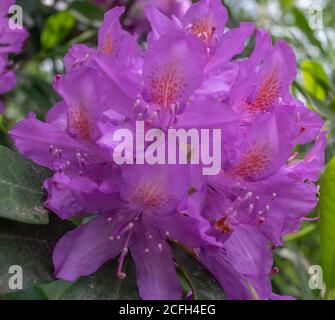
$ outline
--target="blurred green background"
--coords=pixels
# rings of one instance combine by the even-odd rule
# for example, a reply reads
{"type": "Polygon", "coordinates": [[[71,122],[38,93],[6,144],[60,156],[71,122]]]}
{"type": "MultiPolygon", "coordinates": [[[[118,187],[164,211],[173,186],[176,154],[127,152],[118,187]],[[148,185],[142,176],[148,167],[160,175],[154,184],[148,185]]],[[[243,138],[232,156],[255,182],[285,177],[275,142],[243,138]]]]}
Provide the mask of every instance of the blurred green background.
{"type": "MultiPolygon", "coordinates": [[[[75,43],[85,43],[93,47],[97,42],[97,29],[103,19],[104,9],[88,1],[20,0],[16,2],[23,7],[25,25],[31,34],[21,55],[13,57],[17,71],[18,86],[14,90],[5,96],[6,114],[0,119],[0,144],[11,146],[6,134],[7,130],[18,120],[25,116],[30,111],[34,111],[41,119],[58,99],[51,86],[54,75],[63,72],[62,60],[69,47],[75,43]]],[[[299,74],[292,88],[294,94],[313,110],[321,114],[326,121],[326,125],[329,130],[329,144],[327,150],[327,162],[335,155],[334,135],[335,109],[335,0],[284,0],[276,1],[259,0],[224,0],[230,14],[230,27],[237,26],[241,20],[256,21],[258,26],[267,29],[275,38],[283,38],[291,44],[295,50],[298,60],[299,74]]],[[[312,265],[320,265],[320,229],[319,222],[306,221],[298,234],[287,236],[285,247],[275,250],[275,263],[280,272],[273,275],[274,291],[279,294],[291,295],[299,299],[319,299],[321,290],[311,290],[308,285],[309,279],[308,269],[312,265]]],[[[131,7],[133,1],[129,0],[122,2],[131,7]]],[[[310,215],[317,216],[318,210],[310,215]]]]}

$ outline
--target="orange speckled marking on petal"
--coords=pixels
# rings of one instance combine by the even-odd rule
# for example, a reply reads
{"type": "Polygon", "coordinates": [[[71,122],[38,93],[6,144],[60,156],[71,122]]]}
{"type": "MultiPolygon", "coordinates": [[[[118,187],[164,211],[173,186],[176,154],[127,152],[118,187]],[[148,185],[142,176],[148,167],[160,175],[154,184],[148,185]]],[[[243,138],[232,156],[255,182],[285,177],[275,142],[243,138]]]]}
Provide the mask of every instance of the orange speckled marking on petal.
{"type": "Polygon", "coordinates": [[[264,144],[259,144],[255,146],[252,150],[246,153],[242,158],[238,165],[235,167],[234,172],[235,174],[244,178],[249,178],[258,176],[265,173],[265,172],[271,164],[271,158],[273,153],[273,149],[269,143],[262,143],[264,144]]]}
{"type": "Polygon", "coordinates": [[[86,106],[81,106],[79,107],[80,108],[76,107],[69,108],[69,119],[70,125],[73,131],[82,139],[87,141],[91,140],[92,136],[92,129],[90,117],[87,110],[86,106]]]}
{"type": "Polygon", "coordinates": [[[256,114],[260,112],[264,112],[269,110],[276,102],[279,99],[281,90],[281,85],[279,77],[279,72],[277,68],[274,68],[264,79],[261,84],[252,102],[247,104],[248,111],[253,114],[256,114]]]}
{"type": "Polygon", "coordinates": [[[108,32],[103,46],[102,48],[102,52],[105,54],[106,54],[110,55],[114,53],[116,48],[115,47],[115,43],[113,43],[111,35],[111,32],[108,32]]]}
{"type": "Polygon", "coordinates": [[[153,102],[159,105],[164,106],[169,106],[173,103],[177,102],[182,97],[187,86],[186,81],[183,71],[175,64],[165,64],[158,69],[152,71],[149,77],[149,85],[152,97],[153,102]]]}

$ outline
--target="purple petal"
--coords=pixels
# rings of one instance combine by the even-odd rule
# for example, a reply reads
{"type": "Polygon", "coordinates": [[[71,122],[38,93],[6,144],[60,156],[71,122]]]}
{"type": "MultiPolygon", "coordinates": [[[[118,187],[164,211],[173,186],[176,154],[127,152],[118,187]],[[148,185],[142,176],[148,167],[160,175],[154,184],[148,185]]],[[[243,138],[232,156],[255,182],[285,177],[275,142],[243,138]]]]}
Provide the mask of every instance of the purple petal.
{"type": "Polygon", "coordinates": [[[165,240],[159,233],[155,227],[147,225],[145,222],[140,222],[136,227],[134,236],[130,250],[136,264],[137,282],[140,295],[142,299],[151,300],[172,300],[181,299],[182,295],[182,291],[179,283],[170,249],[165,240]]]}
{"type": "Polygon", "coordinates": [[[184,103],[194,90],[200,86],[203,77],[204,55],[203,49],[197,38],[193,36],[187,36],[182,32],[173,32],[163,36],[157,41],[152,43],[152,45],[146,52],[143,69],[143,77],[145,86],[144,95],[146,101],[154,103],[164,109],[168,109],[174,103],[184,103]]]}
{"type": "Polygon", "coordinates": [[[70,281],[74,281],[82,276],[89,275],[96,271],[107,261],[114,258],[122,251],[125,240],[124,234],[118,239],[116,239],[116,234],[119,223],[117,217],[112,221],[109,222],[103,215],[86,224],[83,224],[74,230],[67,233],[63,237],[58,243],[54,251],[53,257],[53,261],[55,269],[55,277],[70,281]],[[115,239],[111,240],[114,235],[115,239]]]}
{"type": "Polygon", "coordinates": [[[216,49],[214,55],[208,63],[206,67],[206,72],[209,72],[216,68],[220,67],[231,60],[235,56],[241,53],[245,49],[245,45],[247,40],[251,36],[255,29],[254,23],[242,22],[238,28],[235,28],[225,33],[220,40],[216,49]]]}
{"type": "Polygon", "coordinates": [[[92,69],[85,69],[81,70],[75,70],[68,73],[58,81],[56,88],[60,95],[62,96],[68,107],[68,129],[72,136],[86,142],[94,142],[98,137],[100,132],[97,127],[97,123],[101,117],[104,108],[105,98],[105,82],[98,72],[92,69]]]}
{"type": "Polygon", "coordinates": [[[53,177],[45,181],[44,186],[48,193],[48,198],[44,205],[48,209],[55,213],[62,219],[68,219],[78,214],[83,212],[83,207],[79,203],[75,197],[69,185],[71,181],[69,177],[64,174],[55,174],[53,177]]]}

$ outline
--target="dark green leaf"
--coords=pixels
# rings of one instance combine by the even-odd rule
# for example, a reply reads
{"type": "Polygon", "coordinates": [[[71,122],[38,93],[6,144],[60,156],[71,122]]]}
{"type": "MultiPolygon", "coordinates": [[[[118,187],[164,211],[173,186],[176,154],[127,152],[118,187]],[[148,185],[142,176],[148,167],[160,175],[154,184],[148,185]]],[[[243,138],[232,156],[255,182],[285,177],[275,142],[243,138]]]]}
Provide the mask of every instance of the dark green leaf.
{"type": "Polygon", "coordinates": [[[335,156],[328,164],[321,180],[320,199],[319,205],[321,217],[320,219],[321,245],[321,261],[323,269],[324,278],[327,286],[327,290],[335,290],[335,218],[335,156]]]}
{"type": "Polygon", "coordinates": [[[41,291],[42,291],[46,298],[46,299],[51,300],[57,300],[61,298],[65,293],[73,284],[73,283],[63,280],[58,280],[50,283],[44,284],[39,285],[37,288],[41,291]]]}
{"type": "Polygon", "coordinates": [[[48,223],[48,211],[42,206],[45,199],[45,193],[42,188],[44,180],[50,175],[49,171],[43,168],[37,166],[31,162],[23,158],[18,154],[5,147],[0,146],[0,217],[26,223],[37,224],[44,224],[48,223]]]}
{"type": "Polygon", "coordinates": [[[221,300],[225,299],[224,293],[221,287],[218,283],[202,264],[198,261],[195,257],[188,253],[179,246],[173,245],[173,255],[178,265],[184,273],[190,285],[193,290],[194,295],[194,299],[199,300],[221,300]]]}
{"type": "Polygon", "coordinates": [[[83,277],[73,284],[63,297],[66,300],[138,300],[139,298],[136,284],[135,265],[131,258],[125,259],[123,271],[128,275],[123,281],[119,280],[117,276],[117,261],[106,263],[101,269],[91,276],[83,277]]]}
{"type": "Polygon", "coordinates": [[[9,280],[11,275],[8,274],[9,268],[14,265],[22,267],[23,273],[23,290],[26,290],[41,283],[49,282],[54,280],[52,275],[53,271],[52,258],[52,253],[57,242],[62,236],[66,232],[72,229],[72,225],[62,221],[52,215],[50,224],[43,226],[27,225],[5,220],[0,220],[0,295],[11,291],[8,285],[9,280]]]}
{"type": "Polygon", "coordinates": [[[69,9],[73,14],[75,17],[81,20],[94,21],[102,21],[104,16],[104,12],[101,8],[97,6],[92,3],[80,1],[74,1],[69,7],[69,9]]]}
{"type": "Polygon", "coordinates": [[[44,294],[40,289],[36,287],[33,287],[26,290],[19,291],[5,294],[0,296],[0,300],[47,300],[47,298],[44,294]]]}

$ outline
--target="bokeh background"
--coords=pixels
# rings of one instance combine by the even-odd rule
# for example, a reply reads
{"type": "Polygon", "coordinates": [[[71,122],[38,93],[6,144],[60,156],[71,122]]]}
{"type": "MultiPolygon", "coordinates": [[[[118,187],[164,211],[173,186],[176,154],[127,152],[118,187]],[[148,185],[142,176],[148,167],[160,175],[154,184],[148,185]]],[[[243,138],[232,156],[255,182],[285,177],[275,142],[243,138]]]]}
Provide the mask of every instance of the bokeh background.
{"type": "MultiPolygon", "coordinates": [[[[75,43],[84,43],[93,47],[97,42],[97,30],[103,18],[104,11],[115,4],[126,5],[128,9],[122,19],[125,26],[129,31],[142,33],[140,38],[144,43],[146,26],[143,21],[141,6],[136,1],[128,0],[118,1],[102,0],[90,1],[36,0],[32,1],[20,0],[16,2],[23,7],[25,25],[29,31],[30,35],[23,52],[18,56],[13,57],[18,81],[17,87],[4,97],[7,112],[0,117],[0,144],[11,146],[6,133],[13,124],[26,115],[28,111],[34,111],[40,119],[58,99],[51,86],[52,80],[55,75],[63,72],[62,59],[69,48],[75,43]]],[[[275,38],[283,38],[291,44],[296,52],[299,70],[299,74],[292,88],[295,95],[305,102],[308,107],[319,113],[325,118],[327,127],[330,133],[326,157],[328,162],[335,154],[334,133],[335,113],[335,0],[225,0],[224,2],[230,13],[229,27],[237,26],[241,20],[255,21],[258,27],[266,28],[275,38]]],[[[292,295],[299,299],[319,299],[321,290],[310,290],[309,285],[309,277],[308,270],[310,265],[320,265],[320,225],[318,221],[305,221],[300,232],[286,237],[285,248],[275,249],[275,264],[280,271],[273,275],[274,291],[279,294],[292,295]]],[[[311,217],[318,217],[318,209],[311,213],[311,217]]]]}

